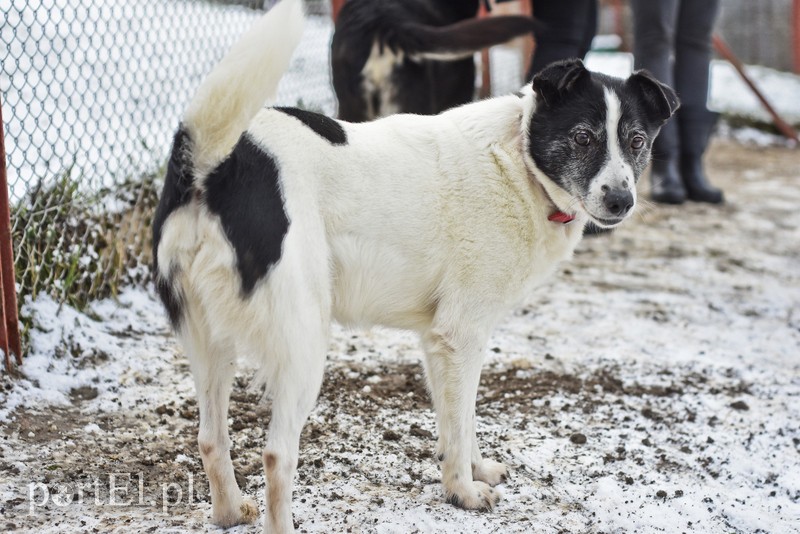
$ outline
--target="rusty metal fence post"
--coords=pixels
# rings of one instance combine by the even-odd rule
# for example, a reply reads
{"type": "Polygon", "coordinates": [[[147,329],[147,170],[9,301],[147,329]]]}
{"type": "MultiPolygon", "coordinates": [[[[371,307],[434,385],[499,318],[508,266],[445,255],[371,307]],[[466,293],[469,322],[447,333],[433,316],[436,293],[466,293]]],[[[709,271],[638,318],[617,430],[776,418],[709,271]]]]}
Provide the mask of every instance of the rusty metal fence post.
{"type": "Polygon", "coordinates": [[[343,6],[345,2],[345,0],[333,0],[331,1],[332,9],[332,18],[335,23],[336,20],[339,12],[343,6]]]}
{"type": "Polygon", "coordinates": [[[800,75],[800,0],[794,0],[792,8],[792,28],[794,72],[800,75]]]}
{"type": "Polygon", "coordinates": [[[800,142],[800,138],[794,128],[783,119],[760,90],[755,83],[746,72],[744,64],[736,57],[722,37],[715,33],[712,37],[712,42],[715,50],[733,66],[745,83],[750,89],[771,117],[776,128],[786,137],[796,142],[800,142]]]}
{"type": "Polygon", "coordinates": [[[0,292],[0,348],[4,353],[6,369],[11,373],[11,362],[10,353],[14,352],[17,365],[22,365],[22,358],[18,317],[13,252],[11,234],[9,196],[6,166],[6,157],[2,111],[2,95],[0,95],[0,284],[3,288],[0,292]]]}
{"type": "MultiPolygon", "coordinates": [[[[491,94],[491,68],[489,48],[481,50],[481,86],[479,92],[479,98],[488,98],[491,94]]],[[[485,3],[481,2],[479,5],[478,17],[482,18],[490,16],[485,3]]]]}

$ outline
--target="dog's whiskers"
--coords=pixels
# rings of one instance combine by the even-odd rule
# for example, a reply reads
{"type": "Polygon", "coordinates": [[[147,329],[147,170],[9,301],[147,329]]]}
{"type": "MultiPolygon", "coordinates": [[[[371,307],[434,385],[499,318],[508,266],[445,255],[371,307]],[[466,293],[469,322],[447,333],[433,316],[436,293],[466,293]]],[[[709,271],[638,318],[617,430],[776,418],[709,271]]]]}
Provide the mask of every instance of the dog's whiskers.
{"type": "Polygon", "coordinates": [[[648,199],[640,197],[637,201],[637,207],[635,212],[639,219],[644,220],[645,216],[655,211],[656,209],[656,204],[648,199]]]}

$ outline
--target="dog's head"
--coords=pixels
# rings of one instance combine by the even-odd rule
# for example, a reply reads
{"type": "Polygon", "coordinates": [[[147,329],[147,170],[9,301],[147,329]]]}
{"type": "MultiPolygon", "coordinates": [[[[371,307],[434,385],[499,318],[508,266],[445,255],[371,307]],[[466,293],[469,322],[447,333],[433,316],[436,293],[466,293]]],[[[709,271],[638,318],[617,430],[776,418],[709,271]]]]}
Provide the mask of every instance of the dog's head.
{"type": "Polygon", "coordinates": [[[588,71],[580,60],[567,60],[550,65],[532,79],[534,104],[526,117],[528,152],[534,166],[534,173],[543,183],[560,209],[572,213],[585,212],[591,221],[602,227],[612,227],[620,223],[632,212],[636,202],[636,183],[649,161],[652,144],[662,126],[678,108],[679,102],[673,90],[658,81],[646,71],[637,71],[624,80],[588,71]]]}

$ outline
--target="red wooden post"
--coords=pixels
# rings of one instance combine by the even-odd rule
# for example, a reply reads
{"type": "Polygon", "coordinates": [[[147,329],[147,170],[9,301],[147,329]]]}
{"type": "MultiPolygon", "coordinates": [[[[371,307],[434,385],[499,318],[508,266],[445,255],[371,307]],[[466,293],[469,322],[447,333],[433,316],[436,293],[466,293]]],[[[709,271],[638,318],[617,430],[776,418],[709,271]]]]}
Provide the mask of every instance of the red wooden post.
{"type": "MultiPolygon", "coordinates": [[[[483,49],[481,52],[481,79],[482,81],[479,93],[480,98],[488,98],[491,94],[491,72],[490,55],[488,49],[483,49]]],[[[480,2],[480,5],[478,13],[478,17],[487,17],[489,15],[484,2],[480,2]]]]}
{"type": "MultiPolygon", "coordinates": [[[[11,361],[9,347],[6,323],[5,303],[4,292],[3,290],[0,294],[0,350],[2,350],[4,354],[6,368],[7,372],[12,373],[11,361]]],[[[2,270],[0,270],[0,286],[4,287],[2,279],[2,270]]],[[[4,259],[0,254],[0,263],[4,259]]]]}
{"type": "Polygon", "coordinates": [[[4,351],[6,368],[11,371],[10,352],[14,352],[16,359],[17,365],[22,365],[22,358],[18,319],[13,252],[11,233],[9,199],[6,166],[6,158],[2,112],[2,104],[0,100],[0,282],[2,288],[0,304],[0,348],[4,351]]]}
{"type": "Polygon", "coordinates": [[[334,22],[336,22],[339,12],[343,6],[345,2],[345,0],[331,0],[332,8],[332,17],[334,22]]]}
{"type": "Polygon", "coordinates": [[[800,0],[793,0],[792,21],[792,28],[794,72],[800,74],[800,0]]]}
{"type": "Polygon", "coordinates": [[[622,1],[623,0],[611,0],[614,23],[614,30],[621,40],[621,44],[620,49],[623,51],[629,51],[630,49],[626,40],[625,27],[624,7],[622,1]]]}
{"type": "MultiPolygon", "coordinates": [[[[536,44],[533,36],[524,36],[523,57],[523,76],[526,74],[531,63],[535,49],[536,44]]],[[[522,0],[519,2],[520,8],[520,14],[530,17],[534,17],[533,8],[533,0],[522,0]]],[[[522,80],[526,82],[530,80],[522,80]]]]}

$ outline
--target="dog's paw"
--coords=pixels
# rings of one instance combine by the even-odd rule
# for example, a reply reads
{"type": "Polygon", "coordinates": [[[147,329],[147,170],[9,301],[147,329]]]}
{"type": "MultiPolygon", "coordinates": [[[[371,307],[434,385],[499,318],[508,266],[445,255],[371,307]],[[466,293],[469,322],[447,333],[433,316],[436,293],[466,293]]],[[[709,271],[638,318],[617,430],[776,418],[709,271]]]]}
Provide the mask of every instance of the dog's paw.
{"type": "Polygon", "coordinates": [[[251,498],[247,497],[245,499],[244,497],[240,506],[241,518],[240,524],[251,524],[255,522],[259,516],[259,510],[257,504],[251,498]]]}
{"type": "Polygon", "coordinates": [[[253,524],[259,516],[259,512],[257,504],[251,498],[243,498],[239,506],[224,512],[214,513],[212,519],[212,523],[222,528],[227,528],[242,524],[253,524]]]}
{"type": "Polygon", "coordinates": [[[484,459],[479,464],[472,464],[472,471],[473,479],[477,481],[481,481],[491,486],[495,486],[507,480],[508,476],[508,470],[505,464],[502,463],[484,459]]]}
{"type": "Polygon", "coordinates": [[[451,490],[446,490],[446,501],[455,506],[466,509],[484,511],[491,511],[500,498],[500,493],[484,482],[478,481],[473,481],[468,483],[459,485],[451,490]]]}

